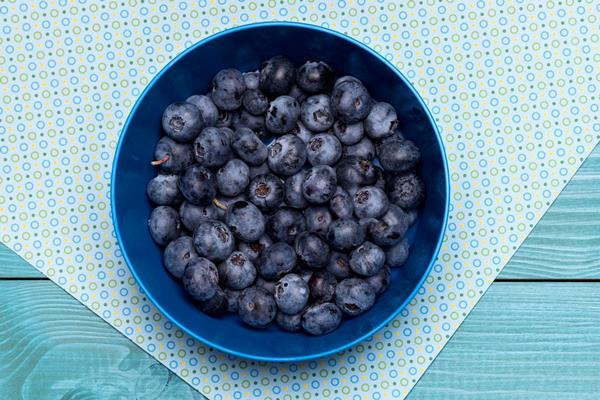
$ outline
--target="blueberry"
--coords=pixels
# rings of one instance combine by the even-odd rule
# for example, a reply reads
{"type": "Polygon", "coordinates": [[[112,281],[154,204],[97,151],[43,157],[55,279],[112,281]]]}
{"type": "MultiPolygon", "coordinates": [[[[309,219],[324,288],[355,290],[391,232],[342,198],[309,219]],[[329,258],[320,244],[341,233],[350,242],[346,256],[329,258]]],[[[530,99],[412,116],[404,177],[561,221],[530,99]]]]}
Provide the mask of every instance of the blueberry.
{"type": "Polygon", "coordinates": [[[238,250],[244,253],[249,260],[253,263],[257,263],[263,251],[267,248],[272,245],[272,241],[270,237],[266,235],[262,235],[257,241],[251,242],[242,242],[238,243],[238,250]]]}
{"type": "Polygon", "coordinates": [[[321,204],[330,200],[337,186],[337,179],[335,170],[331,167],[326,165],[319,165],[309,169],[305,178],[302,184],[302,192],[307,201],[314,204],[321,204]]]}
{"type": "Polygon", "coordinates": [[[312,305],[306,309],[302,316],[302,328],[308,333],[317,336],[324,335],[333,331],[338,328],[342,320],[342,313],[339,307],[332,303],[321,303],[312,305]]]}
{"type": "Polygon", "coordinates": [[[233,235],[228,227],[223,222],[215,220],[201,221],[194,231],[193,235],[195,248],[199,255],[208,259],[214,262],[219,262],[224,260],[233,252],[235,245],[235,241],[233,235]]]}
{"type": "Polygon", "coordinates": [[[373,242],[380,246],[391,246],[402,240],[409,226],[408,223],[408,217],[403,209],[391,203],[388,210],[384,215],[369,226],[369,233],[373,242]]]}
{"type": "Polygon", "coordinates": [[[239,310],[239,298],[241,297],[242,291],[243,290],[235,290],[226,288],[223,290],[226,297],[227,303],[226,307],[228,312],[237,314],[239,310]]]}
{"type": "Polygon", "coordinates": [[[382,141],[377,147],[377,154],[382,167],[389,172],[403,172],[413,168],[420,161],[420,152],[417,146],[410,140],[403,140],[397,137],[391,137],[382,141]]]}
{"type": "Polygon", "coordinates": [[[298,86],[298,85],[294,84],[290,90],[287,94],[287,95],[296,99],[298,103],[299,104],[300,104],[308,97],[307,93],[298,86]]]}
{"type": "Polygon", "coordinates": [[[208,167],[219,167],[223,165],[232,158],[232,153],[229,144],[229,140],[225,133],[219,129],[214,127],[207,127],[202,130],[194,142],[194,153],[196,161],[201,165],[208,167]]]}
{"type": "Polygon", "coordinates": [[[228,162],[216,172],[216,179],[217,187],[220,193],[227,196],[235,196],[243,192],[244,192],[250,181],[250,170],[247,164],[238,159],[233,159],[228,162]]]}
{"type": "Polygon", "coordinates": [[[178,143],[169,137],[165,136],[158,141],[154,153],[155,161],[150,162],[153,166],[159,166],[160,170],[165,173],[179,173],[194,162],[193,148],[191,144],[178,143]]]}
{"type": "Polygon", "coordinates": [[[259,80],[259,88],[265,93],[270,96],[275,96],[284,94],[289,92],[293,85],[295,80],[295,68],[292,62],[287,58],[283,56],[276,56],[263,62],[261,66],[259,80]]]}
{"type": "Polygon", "coordinates": [[[349,157],[354,156],[359,157],[365,159],[371,160],[375,158],[376,150],[371,140],[365,137],[361,139],[361,140],[354,144],[343,148],[342,155],[344,157],[349,157]]]}
{"type": "Polygon", "coordinates": [[[368,217],[366,218],[359,219],[359,225],[368,233],[369,230],[371,226],[377,222],[379,221],[377,220],[379,219],[375,218],[368,217]]]}
{"type": "Polygon", "coordinates": [[[188,166],[179,178],[178,185],[180,191],[187,201],[195,205],[208,205],[216,195],[216,181],[212,172],[203,166],[197,165],[188,166]]]}
{"type": "Polygon", "coordinates": [[[307,92],[312,93],[322,93],[331,90],[334,80],[334,73],[330,66],[321,61],[315,62],[308,61],[301,66],[300,66],[296,74],[296,81],[301,88],[307,92]]]}
{"type": "Polygon", "coordinates": [[[256,166],[250,166],[249,171],[249,178],[252,179],[257,176],[260,175],[265,174],[270,172],[270,170],[267,162],[265,162],[261,164],[256,166]]]}
{"type": "Polygon", "coordinates": [[[154,209],[151,214],[148,223],[148,227],[152,238],[158,245],[165,246],[170,242],[180,236],[181,228],[181,224],[179,216],[176,210],[168,206],[159,206],[154,209]]]}
{"type": "Polygon", "coordinates": [[[338,186],[331,199],[329,205],[330,210],[339,218],[347,218],[353,215],[354,208],[352,196],[344,189],[340,186],[338,186]]]}
{"type": "Polygon", "coordinates": [[[190,236],[182,236],[170,242],[165,249],[163,256],[163,263],[167,271],[177,278],[181,278],[188,262],[195,260],[199,257],[194,247],[193,240],[190,236]]]}
{"type": "Polygon", "coordinates": [[[218,117],[218,110],[216,106],[210,97],[205,95],[194,95],[185,100],[190,103],[196,106],[199,110],[203,120],[205,126],[213,126],[217,123],[218,117]]]}
{"type": "Polygon", "coordinates": [[[297,236],[294,245],[295,251],[299,260],[310,269],[317,269],[325,266],[329,257],[329,245],[315,234],[304,232],[297,236]]]}
{"type": "Polygon", "coordinates": [[[307,283],[308,283],[314,271],[305,269],[301,266],[297,265],[298,266],[294,269],[297,269],[297,271],[292,271],[294,272],[301,276],[303,280],[307,283]]]}
{"type": "Polygon", "coordinates": [[[227,127],[218,127],[219,131],[226,137],[229,144],[231,144],[231,142],[233,139],[235,134],[233,130],[231,128],[227,127]]]}
{"type": "Polygon", "coordinates": [[[219,279],[217,268],[211,261],[205,258],[199,257],[187,264],[182,277],[184,288],[189,295],[196,300],[201,301],[206,301],[213,297],[219,289],[218,283],[219,279]]]}
{"type": "Polygon", "coordinates": [[[382,267],[375,275],[366,278],[367,283],[372,287],[376,295],[382,294],[389,286],[391,277],[390,272],[390,268],[387,266],[382,267]]]}
{"type": "Polygon", "coordinates": [[[206,206],[197,206],[186,201],[184,201],[181,205],[179,209],[179,215],[182,223],[188,230],[193,231],[201,221],[206,220],[215,219],[219,219],[219,213],[217,207],[212,203],[206,206]]]}
{"type": "Polygon", "coordinates": [[[294,209],[283,207],[268,217],[267,230],[268,235],[276,241],[285,242],[289,244],[293,243],[297,235],[302,232],[305,231],[306,227],[305,219],[302,213],[294,209]]]}
{"type": "Polygon", "coordinates": [[[312,137],[307,144],[306,148],[307,154],[307,158],[310,164],[314,166],[319,165],[333,165],[341,158],[342,152],[342,146],[338,139],[334,136],[328,133],[320,133],[322,134],[317,134],[312,137]]]}
{"type": "Polygon", "coordinates": [[[288,134],[277,138],[270,145],[268,155],[268,164],[272,171],[280,175],[290,176],[298,172],[303,166],[307,157],[305,144],[296,135],[288,134]]]}
{"type": "Polygon", "coordinates": [[[357,278],[347,278],[338,283],[336,290],[336,304],[343,312],[350,316],[356,316],[370,309],[373,305],[375,301],[375,293],[371,285],[368,284],[365,280],[357,278]]]}
{"type": "Polygon", "coordinates": [[[281,277],[292,270],[296,264],[297,258],[293,248],[289,245],[283,242],[279,242],[273,244],[262,252],[258,266],[259,272],[265,279],[272,279],[281,277]]]}
{"type": "Polygon", "coordinates": [[[387,264],[393,268],[397,267],[401,267],[405,263],[408,258],[410,245],[406,239],[404,239],[399,242],[386,250],[385,254],[387,264]]]}
{"type": "Polygon", "coordinates": [[[254,115],[244,109],[242,109],[233,113],[231,126],[235,129],[246,127],[257,133],[264,131],[266,127],[264,115],[254,115]]]}
{"type": "Polygon", "coordinates": [[[297,101],[297,100],[290,96],[284,95],[276,98],[270,103],[265,116],[265,126],[269,131],[279,135],[287,133],[294,128],[300,115],[300,106],[297,101]]]}
{"type": "Polygon", "coordinates": [[[267,211],[277,207],[282,203],[284,194],[284,188],[283,181],[275,175],[269,173],[267,174],[259,175],[252,179],[248,187],[248,199],[262,210],[267,211]]]}
{"type": "Polygon", "coordinates": [[[332,222],[332,216],[327,207],[321,206],[315,206],[304,209],[304,217],[306,220],[306,229],[308,232],[315,233],[322,237],[326,235],[329,227],[332,222]]]}
{"type": "Polygon", "coordinates": [[[424,184],[420,177],[413,172],[407,172],[407,173],[392,176],[387,182],[388,195],[391,202],[405,209],[409,209],[417,207],[422,201],[425,195],[425,189],[424,184]]]}
{"type": "Polygon", "coordinates": [[[254,115],[260,115],[264,114],[267,110],[269,106],[269,102],[267,98],[260,90],[256,89],[250,89],[245,92],[242,98],[242,102],[245,109],[250,113],[254,115]]]}
{"type": "Polygon", "coordinates": [[[372,186],[366,186],[356,192],[353,197],[355,215],[359,218],[379,218],[389,209],[389,201],[386,194],[382,189],[372,186]]]}
{"type": "Polygon", "coordinates": [[[331,301],[335,294],[335,290],[337,283],[336,277],[328,271],[323,270],[319,270],[314,272],[311,276],[309,280],[308,285],[310,292],[310,296],[312,300],[317,301],[331,301]]]}
{"type": "Polygon", "coordinates": [[[339,120],[348,124],[352,124],[364,119],[368,115],[371,108],[372,102],[371,98],[366,88],[358,80],[347,80],[335,85],[331,95],[332,101],[332,106],[339,120]]]}
{"type": "Polygon", "coordinates": [[[253,242],[259,239],[265,232],[265,218],[258,208],[250,202],[246,201],[238,201],[229,205],[227,209],[226,222],[237,239],[247,242],[253,242]]]}
{"type": "Polygon", "coordinates": [[[365,276],[371,276],[377,273],[383,267],[386,260],[385,253],[379,246],[367,241],[352,251],[349,260],[351,270],[360,275],[365,276]]]}
{"type": "Polygon", "coordinates": [[[302,183],[306,175],[306,170],[301,170],[290,177],[286,178],[284,185],[285,193],[284,198],[287,205],[291,207],[298,208],[305,208],[308,204],[302,193],[302,183]]]}
{"type": "Polygon", "coordinates": [[[250,326],[257,328],[263,328],[270,324],[276,316],[277,310],[274,298],[269,292],[259,288],[252,287],[245,289],[239,299],[238,304],[239,309],[238,313],[243,322],[250,326]]]}
{"type": "Polygon", "coordinates": [[[309,143],[308,142],[313,135],[313,132],[311,131],[303,125],[301,121],[297,121],[297,122],[293,128],[289,131],[289,133],[295,135],[305,143],[309,143]]]}
{"type": "Polygon", "coordinates": [[[242,73],[242,76],[244,80],[247,89],[249,90],[253,90],[258,89],[259,85],[259,75],[260,77],[259,71],[251,71],[253,72],[248,72],[242,73]]]}
{"type": "Polygon", "coordinates": [[[245,82],[240,71],[233,69],[223,69],[214,76],[212,83],[212,100],[218,108],[227,111],[235,110],[242,105],[242,96],[246,88],[245,82]]]}
{"type": "Polygon", "coordinates": [[[370,160],[358,157],[347,157],[341,159],[336,166],[337,181],[341,186],[351,194],[355,191],[357,187],[374,184],[376,180],[376,169],[370,160]]]}
{"type": "Polygon", "coordinates": [[[217,122],[215,123],[215,127],[219,128],[228,127],[232,126],[232,124],[235,113],[222,110],[219,110],[218,115],[217,122]]]}
{"type": "Polygon", "coordinates": [[[332,274],[335,278],[339,280],[347,278],[352,275],[352,271],[350,270],[348,258],[346,254],[333,251],[330,254],[326,267],[326,271],[332,274]]]}
{"type": "Polygon", "coordinates": [[[355,144],[359,142],[363,137],[364,133],[363,124],[362,122],[358,122],[351,124],[347,124],[339,120],[336,120],[333,126],[333,132],[342,144],[347,146],[355,144]]]}
{"type": "Polygon", "coordinates": [[[260,276],[258,276],[255,282],[255,286],[264,290],[271,294],[275,294],[275,286],[277,282],[278,281],[271,280],[267,280],[263,278],[260,276]]]}
{"type": "Polygon", "coordinates": [[[268,151],[266,146],[251,129],[244,127],[237,129],[231,142],[231,147],[238,156],[250,166],[256,166],[260,165],[266,161],[268,155],[268,151]]]}
{"type": "Polygon", "coordinates": [[[381,139],[392,135],[398,126],[398,120],[396,111],[393,106],[385,102],[378,102],[373,105],[364,122],[364,127],[366,135],[373,139],[381,139]]]}
{"type": "Polygon", "coordinates": [[[146,191],[149,198],[152,202],[158,205],[175,205],[181,203],[183,198],[177,186],[177,182],[179,178],[178,175],[158,175],[149,181],[147,185],[146,191]]]}
{"type": "Polygon", "coordinates": [[[313,131],[320,132],[327,130],[333,126],[334,122],[334,112],[331,103],[331,99],[329,96],[322,94],[311,96],[304,100],[300,108],[300,117],[303,124],[309,129],[313,131]]]}
{"type": "Polygon", "coordinates": [[[410,210],[406,210],[407,220],[408,225],[411,226],[416,222],[418,215],[418,211],[415,209],[408,209],[410,210]]]}
{"type": "Polygon", "coordinates": [[[251,285],[254,281],[256,279],[257,273],[256,269],[252,262],[240,251],[234,251],[221,263],[219,264],[218,269],[220,281],[223,285],[229,288],[238,290],[243,289],[251,285]]]}
{"type": "Polygon", "coordinates": [[[297,332],[302,329],[302,323],[301,325],[302,317],[302,312],[295,314],[290,315],[282,312],[278,312],[276,316],[275,320],[278,326],[283,330],[289,332],[297,332]]]}
{"type": "Polygon", "coordinates": [[[288,274],[280,278],[275,287],[274,299],[280,311],[287,314],[294,314],[299,312],[306,306],[309,296],[308,284],[298,275],[294,274],[288,274]]]}
{"type": "Polygon", "coordinates": [[[167,136],[179,142],[190,142],[196,137],[205,125],[201,114],[198,108],[193,104],[185,102],[177,102],[169,105],[162,114],[162,126],[167,136]]]}
{"type": "Polygon", "coordinates": [[[357,78],[353,76],[346,75],[339,78],[334,82],[334,87],[335,87],[345,82],[351,81],[362,85],[362,82],[357,78]]]}
{"type": "Polygon", "coordinates": [[[228,306],[228,299],[226,294],[221,288],[217,288],[217,290],[214,296],[207,300],[197,302],[198,309],[207,315],[216,316],[223,314],[227,310],[228,306]]]}
{"type": "Polygon", "coordinates": [[[344,218],[342,219],[338,219],[331,223],[327,232],[327,239],[331,247],[337,250],[346,251],[351,249],[361,244],[365,238],[365,229],[361,227],[358,221],[352,218],[344,218]]]}

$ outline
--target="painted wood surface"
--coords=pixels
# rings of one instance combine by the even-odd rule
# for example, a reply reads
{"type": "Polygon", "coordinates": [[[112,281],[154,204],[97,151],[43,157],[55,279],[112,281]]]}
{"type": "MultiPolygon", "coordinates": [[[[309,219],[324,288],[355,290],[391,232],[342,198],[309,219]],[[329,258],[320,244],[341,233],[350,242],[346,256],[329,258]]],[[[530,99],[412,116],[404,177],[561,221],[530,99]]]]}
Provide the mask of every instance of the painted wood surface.
{"type": "Polygon", "coordinates": [[[39,400],[43,399],[82,400],[178,399],[183,400],[205,398],[180,379],[49,280],[18,281],[0,280],[0,399],[39,400]]]}
{"type": "Polygon", "coordinates": [[[0,279],[7,278],[16,279],[21,278],[25,278],[29,279],[34,278],[45,278],[45,276],[36,269],[30,265],[0,242],[0,279]]]}
{"type": "Polygon", "coordinates": [[[556,400],[598,400],[600,396],[600,284],[579,282],[575,283],[554,282],[550,283],[495,282],[477,306],[437,358],[408,397],[409,400],[487,399],[500,400],[556,400]]]}
{"type": "MultiPolygon", "coordinates": [[[[463,399],[597,399],[600,391],[600,283],[531,283],[496,282],[411,393],[410,400],[463,399]]],[[[0,399],[202,399],[200,395],[96,316],[49,281],[1,281],[0,289],[0,399]]]]}
{"type": "MultiPolygon", "coordinates": [[[[597,148],[527,239],[494,284],[411,393],[409,400],[467,399],[598,399],[600,391],[600,282],[564,282],[571,280],[600,279],[600,148],[597,148]],[[537,280],[557,280],[561,282],[541,283],[537,280]],[[505,282],[514,279],[526,282],[505,282]]],[[[0,244],[0,399],[203,399],[200,395],[148,355],[6,248],[0,244]]]]}
{"type": "Polygon", "coordinates": [[[524,242],[510,262],[500,275],[499,279],[600,279],[600,145],[593,152],[524,242]]]}

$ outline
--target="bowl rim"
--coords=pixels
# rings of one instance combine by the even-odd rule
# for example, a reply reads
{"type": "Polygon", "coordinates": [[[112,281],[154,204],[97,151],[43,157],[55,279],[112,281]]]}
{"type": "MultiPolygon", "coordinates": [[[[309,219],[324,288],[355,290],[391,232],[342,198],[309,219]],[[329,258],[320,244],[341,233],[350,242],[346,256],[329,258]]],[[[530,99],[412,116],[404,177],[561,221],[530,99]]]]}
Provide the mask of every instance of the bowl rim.
{"type": "Polygon", "coordinates": [[[209,36],[195,43],[177,55],[156,74],[138,97],[127,118],[120,132],[111,171],[111,215],[115,233],[119,247],[130,271],[148,299],[160,310],[163,315],[192,337],[213,348],[229,354],[251,360],[275,362],[296,362],[310,360],[327,356],[341,352],[363,341],[380,330],[401,312],[413,299],[428,277],[439,254],[447,226],[450,201],[450,184],[448,160],[443,142],[437,125],[429,109],[418,92],[400,70],[378,52],[358,40],[343,33],[321,26],[304,23],[284,21],[272,21],[246,24],[224,30],[209,36]],[[232,350],[217,343],[213,343],[187,328],[171,316],[169,312],[156,302],[152,294],[147,291],[123,246],[118,222],[116,217],[115,200],[115,176],[125,132],[129,129],[132,118],[146,95],[167,70],[197,48],[224,35],[249,29],[263,28],[267,26],[302,28],[319,31],[345,40],[367,52],[390,68],[406,85],[415,97],[426,115],[429,122],[432,126],[441,152],[445,176],[445,191],[446,201],[444,207],[442,226],[438,235],[436,247],[425,271],[415,287],[403,302],[379,324],[358,338],[330,350],[298,356],[288,357],[264,356],[232,350]]]}

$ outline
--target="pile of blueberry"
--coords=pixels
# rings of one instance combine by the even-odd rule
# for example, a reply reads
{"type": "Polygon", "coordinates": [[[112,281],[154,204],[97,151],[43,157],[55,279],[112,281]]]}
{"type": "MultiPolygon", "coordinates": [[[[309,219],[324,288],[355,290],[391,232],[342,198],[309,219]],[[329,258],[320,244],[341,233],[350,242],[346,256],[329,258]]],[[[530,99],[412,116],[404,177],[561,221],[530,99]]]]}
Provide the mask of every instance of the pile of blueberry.
{"type": "Polygon", "coordinates": [[[163,113],[162,124],[165,134],[156,145],[154,164],[160,173],[147,184],[147,195],[155,205],[149,220],[149,230],[154,241],[164,248],[164,266],[172,275],[181,280],[187,293],[196,301],[199,309],[208,314],[237,313],[243,322],[253,327],[262,328],[274,321],[285,331],[305,331],[316,336],[334,331],[341,324],[343,315],[352,317],[368,311],[390,283],[390,267],[401,267],[408,257],[409,247],[404,235],[417,216],[416,210],[424,196],[424,184],[414,169],[420,158],[419,148],[399,132],[396,109],[388,103],[374,101],[359,79],[347,75],[336,80],[331,68],[325,62],[306,62],[297,69],[287,57],[277,56],[264,62],[259,71],[243,73],[235,69],[223,69],[214,76],[210,94],[190,96],[186,101],[170,104],[163,113]]]}

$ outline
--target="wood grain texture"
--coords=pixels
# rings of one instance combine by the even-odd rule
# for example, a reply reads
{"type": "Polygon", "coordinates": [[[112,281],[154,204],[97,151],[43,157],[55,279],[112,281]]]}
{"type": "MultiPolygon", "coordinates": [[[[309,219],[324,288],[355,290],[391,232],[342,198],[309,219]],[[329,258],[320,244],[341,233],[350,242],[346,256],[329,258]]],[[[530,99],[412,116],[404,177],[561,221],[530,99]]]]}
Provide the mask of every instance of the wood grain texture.
{"type": "Polygon", "coordinates": [[[17,255],[3,244],[0,243],[0,279],[5,278],[44,278],[45,276],[17,255]]]}
{"type": "Polygon", "coordinates": [[[500,279],[600,279],[600,146],[598,146],[582,166],[519,249],[499,276],[500,279]]]}
{"type": "MultiPolygon", "coordinates": [[[[409,400],[466,399],[579,399],[597,399],[600,389],[600,283],[508,283],[495,283],[412,392],[409,400]]],[[[2,281],[0,285],[0,399],[15,399],[203,399],[197,393],[87,309],[48,281],[2,281]]]]}
{"type": "Polygon", "coordinates": [[[74,400],[92,399],[96,400],[135,399],[172,399],[183,400],[204,398],[175,375],[51,282],[46,280],[34,281],[5,281],[0,281],[0,399],[17,399],[30,400],[51,399],[74,400]]]}
{"type": "Polygon", "coordinates": [[[596,400],[600,398],[600,283],[519,283],[495,282],[490,289],[437,358],[408,397],[408,400],[478,400],[485,399],[502,400],[506,399],[547,400],[596,400]]]}

